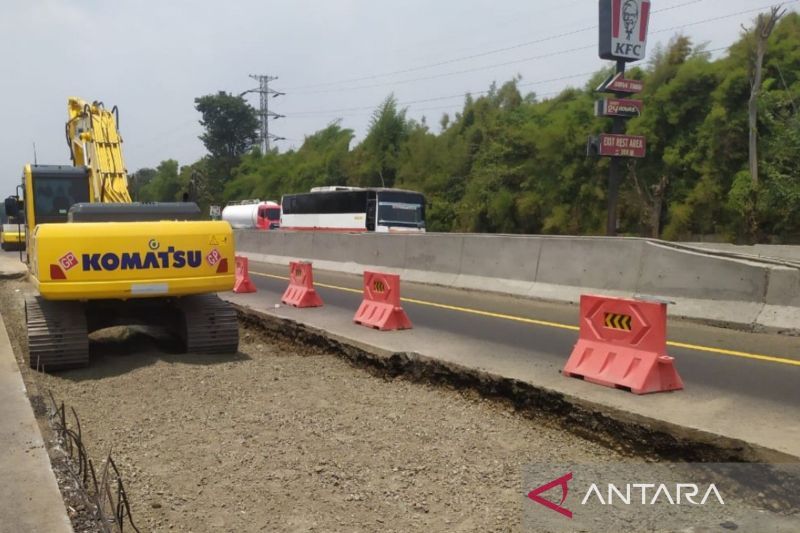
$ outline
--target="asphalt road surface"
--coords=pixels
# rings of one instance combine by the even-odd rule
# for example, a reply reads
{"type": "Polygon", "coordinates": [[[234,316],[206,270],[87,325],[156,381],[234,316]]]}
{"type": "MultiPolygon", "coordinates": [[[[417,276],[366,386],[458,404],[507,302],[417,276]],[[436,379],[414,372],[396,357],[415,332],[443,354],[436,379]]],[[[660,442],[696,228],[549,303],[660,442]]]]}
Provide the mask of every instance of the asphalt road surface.
{"type": "MultiPolygon", "coordinates": [[[[577,337],[578,309],[573,305],[541,302],[492,294],[407,283],[402,283],[403,306],[414,324],[467,338],[473,338],[509,348],[509,352],[562,367],[571,352],[577,337]]],[[[787,406],[800,407],[800,337],[738,331],[670,319],[668,323],[669,355],[676,357],[676,365],[685,384],[714,388],[722,394],[730,392],[776,402],[787,406]]],[[[361,300],[361,277],[352,275],[315,271],[316,287],[327,306],[354,314],[361,300]]],[[[279,299],[288,284],[288,267],[250,262],[251,279],[265,296],[279,299]]],[[[3,256],[18,256],[18,251],[2,252],[3,256]]]]}
{"type": "MultiPolygon", "coordinates": [[[[571,352],[577,338],[578,308],[572,305],[548,303],[497,295],[407,283],[400,285],[404,308],[414,324],[447,333],[509,347],[509,353],[516,353],[561,367],[571,352]]],[[[702,325],[670,318],[668,325],[669,355],[675,357],[677,367],[686,385],[696,385],[758,398],[796,407],[800,405],[800,337],[760,333],[752,333],[702,325]]],[[[354,313],[361,301],[361,279],[357,276],[316,271],[314,275],[317,289],[327,306],[354,313]]],[[[265,296],[279,299],[288,284],[288,267],[250,262],[251,279],[265,296]]]]}

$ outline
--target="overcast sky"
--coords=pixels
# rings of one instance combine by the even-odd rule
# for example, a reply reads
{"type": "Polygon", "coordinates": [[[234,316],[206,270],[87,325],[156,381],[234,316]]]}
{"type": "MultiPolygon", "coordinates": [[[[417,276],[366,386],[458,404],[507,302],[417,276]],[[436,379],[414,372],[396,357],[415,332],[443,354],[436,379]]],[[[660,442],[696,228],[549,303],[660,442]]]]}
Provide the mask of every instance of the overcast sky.
{"type": "MultiPolygon", "coordinates": [[[[524,90],[547,96],[569,85],[580,85],[604,63],[597,58],[597,0],[294,0],[112,0],[4,0],[0,24],[1,73],[0,90],[4,121],[0,136],[0,197],[11,193],[25,163],[32,161],[35,141],[40,163],[69,164],[64,128],[68,95],[119,105],[126,162],[130,172],[171,157],[186,165],[204,155],[194,97],[223,90],[238,94],[255,86],[248,74],[278,75],[274,88],[287,94],[271,100],[272,109],[287,116],[272,123],[271,130],[288,139],[277,144],[283,149],[300,146],[302,139],[338,117],[362,139],[372,109],[392,91],[401,103],[410,102],[408,116],[418,119],[424,115],[436,130],[442,113],[458,111],[465,93],[485,91],[492,81],[500,83],[520,74],[524,90]]],[[[712,49],[725,48],[739,37],[741,24],[749,24],[769,0],[653,0],[648,49],[681,31],[712,49]]],[[[796,11],[797,0],[785,4],[796,11]]]]}

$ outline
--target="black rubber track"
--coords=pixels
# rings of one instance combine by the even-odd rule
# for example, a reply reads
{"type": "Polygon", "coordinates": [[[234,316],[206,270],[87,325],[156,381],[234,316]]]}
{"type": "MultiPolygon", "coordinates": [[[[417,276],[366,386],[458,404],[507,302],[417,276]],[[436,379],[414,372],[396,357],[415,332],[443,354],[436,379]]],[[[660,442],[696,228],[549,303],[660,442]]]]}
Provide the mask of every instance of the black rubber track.
{"type": "Polygon", "coordinates": [[[186,296],[179,300],[178,306],[182,313],[183,328],[182,333],[185,348],[188,353],[210,354],[223,353],[236,353],[238,349],[239,336],[237,315],[234,308],[214,294],[186,296]]]}
{"type": "Polygon", "coordinates": [[[46,301],[39,296],[26,298],[25,305],[28,346],[28,362],[31,368],[38,369],[46,372],[87,366],[89,362],[89,343],[84,305],[77,302],[46,301]]]}

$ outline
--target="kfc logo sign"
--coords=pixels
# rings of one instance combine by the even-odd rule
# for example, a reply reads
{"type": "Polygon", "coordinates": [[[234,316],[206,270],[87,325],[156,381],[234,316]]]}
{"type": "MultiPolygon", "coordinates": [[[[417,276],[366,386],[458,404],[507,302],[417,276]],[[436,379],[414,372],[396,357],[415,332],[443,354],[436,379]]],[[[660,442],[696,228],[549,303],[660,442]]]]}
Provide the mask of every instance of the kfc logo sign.
{"type": "Polygon", "coordinates": [[[642,60],[645,56],[650,9],[650,0],[600,0],[599,19],[599,54],[602,59],[630,61],[642,60]]]}

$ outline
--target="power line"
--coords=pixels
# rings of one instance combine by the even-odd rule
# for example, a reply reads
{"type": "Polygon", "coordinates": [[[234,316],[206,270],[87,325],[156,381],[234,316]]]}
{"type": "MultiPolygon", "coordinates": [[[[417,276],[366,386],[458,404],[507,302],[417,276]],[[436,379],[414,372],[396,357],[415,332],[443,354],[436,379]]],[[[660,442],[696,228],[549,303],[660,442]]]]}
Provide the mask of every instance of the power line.
{"type": "MultiPolygon", "coordinates": [[[[463,108],[464,104],[462,103],[451,104],[442,106],[423,107],[421,108],[415,107],[412,103],[410,106],[410,111],[417,113],[427,111],[444,111],[452,109],[458,109],[463,108]]],[[[364,108],[356,112],[341,113],[339,114],[332,113],[328,116],[334,116],[338,118],[343,117],[347,117],[366,116],[372,113],[364,108]]],[[[547,93],[537,94],[537,97],[546,97],[560,94],[564,89],[553,91],[547,93]]],[[[308,119],[319,118],[319,116],[305,116],[297,118],[301,119],[308,119]]],[[[481,94],[489,92],[487,91],[482,91],[479,93],[469,93],[472,94],[481,94]]]]}
{"type": "MultiPolygon", "coordinates": [[[[598,25],[592,25],[549,36],[504,47],[465,56],[458,57],[424,65],[383,73],[348,79],[294,87],[290,89],[299,94],[313,94],[345,90],[350,90],[350,88],[318,91],[300,91],[304,89],[322,87],[371,80],[401,74],[419,71],[491,55],[530,46],[596,29],[598,25]]],[[[683,3],[653,11],[652,14],[671,10],[702,2],[706,0],[690,0],[683,3]]]]}
{"type": "MultiPolygon", "coordinates": [[[[741,11],[720,16],[675,26],[658,30],[650,33],[650,35],[665,32],[706,23],[721,20],[755,12],[759,12],[765,9],[771,8],[774,4],[768,4],[760,7],[741,11]]],[[[790,0],[788,1],[780,2],[780,5],[785,5],[794,4],[800,1],[800,0],[790,0]]]]}
{"type": "MultiPolygon", "coordinates": [[[[288,116],[297,119],[314,119],[335,116],[351,117],[371,114],[376,106],[361,106],[361,107],[299,112],[289,112],[288,116]]],[[[488,94],[490,90],[466,91],[461,93],[418,100],[398,102],[399,106],[412,106],[413,112],[430,111],[443,111],[463,107],[463,102],[441,106],[418,108],[413,108],[415,104],[425,103],[456,98],[463,98],[467,95],[481,95],[488,94]]],[[[588,76],[593,75],[597,71],[590,71],[542,80],[538,80],[519,84],[518,87],[525,87],[588,76]]],[[[161,138],[172,137],[179,133],[183,134],[191,124],[197,123],[195,118],[182,123],[160,135],[161,138]]],[[[536,97],[548,97],[560,94],[564,89],[543,93],[537,93],[536,97]]],[[[710,54],[719,51],[726,50],[730,47],[724,46],[698,52],[710,54]]],[[[138,148],[147,143],[141,141],[126,145],[130,148],[138,148]]],[[[303,142],[294,138],[285,138],[285,140],[293,142],[303,142]]]]}
{"type": "MultiPolygon", "coordinates": [[[[334,115],[355,116],[371,113],[377,106],[359,106],[361,107],[344,108],[290,113],[291,117],[305,119],[310,118],[325,117],[334,115]],[[370,113],[362,113],[367,110],[370,113]]],[[[457,94],[434,97],[424,99],[398,102],[397,106],[413,106],[417,104],[456,98],[463,98],[469,95],[483,95],[488,94],[492,90],[483,90],[481,91],[467,91],[457,94]]],[[[598,71],[589,71],[560,77],[517,84],[517,87],[528,87],[541,84],[589,76],[593,75],[598,71]]],[[[709,54],[719,51],[726,50],[730,47],[725,46],[706,50],[698,50],[697,53],[704,54],[709,54]]],[[[545,97],[560,94],[564,89],[545,93],[537,93],[536,97],[545,97]]],[[[454,104],[446,107],[452,107],[461,106],[464,104],[454,104]]],[[[441,109],[440,107],[428,108],[425,110],[432,110],[441,109]]]]}
{"type": "MultiPolygon", "coordinates": [[[[327,92],[350,91],[400,85],[442,78],[486,70],[538,60],[590,49],[596,47],[596,43],[563,50],[559,50],[547,53],[484,66],[421,77],[403,80],[339,89],[333,89],[327,92]]],[[[650,32],[650,35],[654,35],[701,24],[705,24],[763,10],[771,6],[767,5],[761,7],[737,12],[687,23],[681,25],[664,28],[650,32]]],[[[783,4],[793,4],[799,2],[800,0],[791,0],[783,4]]]]}
{"type": "MultiPolygon", "coordinates": [[[[383,82],[375,84],[332,89],[317,92],[321,93],[340,92],[399,85],[476,72],[553,57],[596,47],[595,43],[584,46],[576,47],[499,63],[427,76],[391,82],[383,82]]],[[[766,5],[761,7],[737,12],[678,25],[649,32],[653,35],[693,26],[726,19],[741,15],[760,11],[771,6],[766,5]]],[[[676,8],[703,0],[692,0],[694,1],[663,9],[662,11],[676,8]]],[[[586,31],[597,28],[597,26],[591,26],[578,31],[586,31]]],[[[783,4],[794,4],[800,0],[791,0],[783,4]]],[[[385,75],[376,75],[373,77],[382,77],[385,75]]],[[[301,94],[315,94],[309,92],[301,94]]]]}
{"type": "MultiPolygon", "coordinates": [[[[418,100],[398,102],[400,106],[444,100],[456,98],[464,98],[467,94],[476,95],[488,94],[491,90],[483,90],[481,91],[466,91],[450,95],[434,97],[418,100]]],[[[329,110],[304,111],[292,112],[287,114],[292,117],[297,117],[305,115],[326,114],[341,112],[368,110],[374,110],[376,106],[361,106],[353,108],[344,108],[329,110]]],[[[518,87],[526,87],[581,77],[595,73],[592,71],[546,79],[518,84],[518,87]]]]}
{"type": "Polygon", "coordinates": [[[391,82],[385,82],[377,84],[346,88],[347,89],[337,89],[335,92],[356,90],[370,88],[374,88],[399,85],[413,83],[420,81],[425,81],[480,71],[538,60],[568,54],[573,52],[596,48],[596,43],[583,46],[571,48],[519,59],[477,67],[427,76],[391,82]]]}
{"type": "MultiPolygon", "coordinates": [[[[747,14],[769,8],[770,4],[759,7],[679,25],[650,32],[651,35],[715,21],[722,20],[736,16],[747,14]]],[[[363,106],[365,107],[299,112],[294,112],[289,115],[298,118],[314,118],[314,116],[326,116],[354,111],[374,110],[374,106],[363,106]]],[[[314,87],[382,77],[415,70],[421,70],[432,66],[424,66],[405,70],[354,79],[302,87],[314,87]]],[[[464,97],[467,92],[456,95],[445,96],[407,102],[402,102],[398,105],[411,105],[418,103],[464,97]]],[[[593,72],[572,75],[550,80],[543,80],[518,85],[527,86],[548,81],[554,81],[593,74],[593,72]]],[[[487,69],[505,65],[506,63],[494,65],[439,75],[439,77],[487,69]]],[[[693,0],[658,10],[653,13],[666,11],[699,2],[704,0],[693,0]]],[[[429,79],[425,78],[405,80],[396,83],[407,83],[429,79]]],[[[781,3],[784,5],[797,4],[800,0],[791,0],[781,3]]],[[[533,56],[535,57],[518,60],[511,63],[530,61],[541,56],[533,56]]],[[[704,51],[709,53],[729,48],[728,46],[704,51]]],[[[572,51],[581,50],[594,47],[596,43],[589,46],[572,49],[572,51]]],[[[374,87],[392,85],[392,83],[386,83],[367,86],[374,87]]],[[[470,92],[470,94],[485,94],[489,91],[470,92]]],[[[586,31],[597,28],[594,26],[590,28],[582,28],[581,31],[586,31]]],[[[360,87],[351,87],[343,90],[354,90],[360,87]]],[[[548,39],[554,39],[559,37],[554,35],[548,39]]],[[[447,62],[456,62],[457,58],[447,62]]],[[[522,42],[518,47],[525,46],[522,42]]],[[[546,96],[549,94],[541,94],[540,96],[546,96]]],[[[537,40],[531,42],[542,42],[537,40]]],[[[182,129],[180,125],[177,129],[182,129]]],[[[550,94],[558,94],[559,92],[550,94]]]]}

